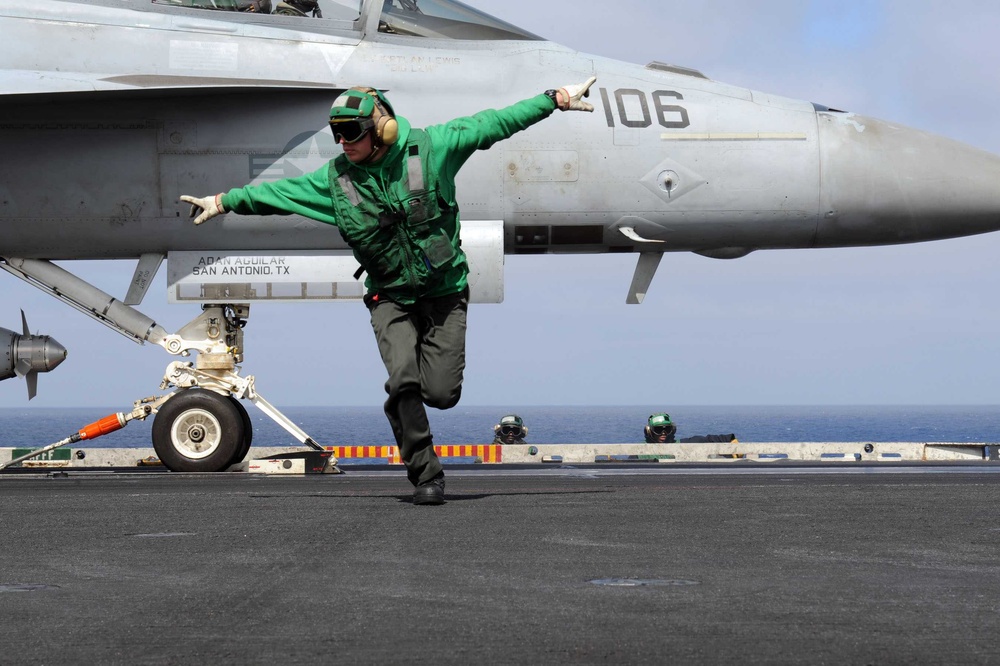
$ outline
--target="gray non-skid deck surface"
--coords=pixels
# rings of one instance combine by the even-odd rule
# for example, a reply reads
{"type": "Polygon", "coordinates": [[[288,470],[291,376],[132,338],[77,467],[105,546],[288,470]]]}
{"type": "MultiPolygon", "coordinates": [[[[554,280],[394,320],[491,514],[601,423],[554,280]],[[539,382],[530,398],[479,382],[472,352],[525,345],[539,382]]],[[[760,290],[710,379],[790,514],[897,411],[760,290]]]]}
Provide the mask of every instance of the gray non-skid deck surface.
{"type": "Polygon", "coordinates": [[[121,663],[666,663],[985,663],[995,661],[1000,627],[1000,476],[995,468],[944,468],[939,471],[853,469],[821,474],[792,467],[759,471],[672,469],[449,470],[447,505],[414,507],[401,471],[354,471],[343,476],[251,477],[244,475],[7,474],[0,477],[0,614],[3,635],[0,664],[121,663]],[[599,579],[631,579],[659,583],[627,586],[593,584],[599,579]]]}

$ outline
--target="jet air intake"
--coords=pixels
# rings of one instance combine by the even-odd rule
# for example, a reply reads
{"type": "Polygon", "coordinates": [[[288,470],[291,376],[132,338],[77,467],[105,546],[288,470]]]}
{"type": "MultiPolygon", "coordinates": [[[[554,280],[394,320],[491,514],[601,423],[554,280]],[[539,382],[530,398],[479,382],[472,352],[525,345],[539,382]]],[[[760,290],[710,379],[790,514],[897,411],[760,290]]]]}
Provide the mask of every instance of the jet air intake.
{"type": "Polygon", "coordinates": [[[16,376],[26,378],[29,400],[36,396],[37,390],[37,376],[39,372],[49,372],[59,365],[67,357],[67,350],[58,342],[49,336],[30,334],[24,311],[21,311],[23,334],[18,334],[8,329],[0,328],[0,347],[3,351],[4,358],[0,360],[0,381],[16,376]]]}

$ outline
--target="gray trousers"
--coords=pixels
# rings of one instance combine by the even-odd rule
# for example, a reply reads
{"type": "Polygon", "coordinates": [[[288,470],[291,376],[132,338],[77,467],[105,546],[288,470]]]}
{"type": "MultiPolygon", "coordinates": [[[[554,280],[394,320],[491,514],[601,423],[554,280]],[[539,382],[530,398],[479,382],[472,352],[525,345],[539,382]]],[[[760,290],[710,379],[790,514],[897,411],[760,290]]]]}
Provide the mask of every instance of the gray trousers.
{"type": "Polygon", "coordinates": [[[384,408],[410,481],[415,486],[431,479],[443,470],[434,450],[425,405],[445,410],[456,405],[460,399],[465,363],[465,341],[467,322],[468,290],[464,292],[444,297],[423,299],[412,305],[403,305],[387,300],[373,301],[367,299],[373,329],[382,358],[389,375],[385,388],[388,395],[384,408]]]}

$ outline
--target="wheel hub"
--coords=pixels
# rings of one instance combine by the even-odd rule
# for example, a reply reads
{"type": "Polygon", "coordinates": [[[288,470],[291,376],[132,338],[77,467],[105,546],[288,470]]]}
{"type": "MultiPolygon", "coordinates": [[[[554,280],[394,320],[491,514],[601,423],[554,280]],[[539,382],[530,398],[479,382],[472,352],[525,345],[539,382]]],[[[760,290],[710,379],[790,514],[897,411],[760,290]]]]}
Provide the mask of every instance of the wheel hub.
{"type": "Polygon", "coordinates": [[[177,450],[188,458],[197,459],[205,458],[211,455],[219,446],[222,438],[222,427],[216,416],[204,409],[195,408],[184,411],[174,420],[171,430],[171,434],[174,446],[177,450]]]}

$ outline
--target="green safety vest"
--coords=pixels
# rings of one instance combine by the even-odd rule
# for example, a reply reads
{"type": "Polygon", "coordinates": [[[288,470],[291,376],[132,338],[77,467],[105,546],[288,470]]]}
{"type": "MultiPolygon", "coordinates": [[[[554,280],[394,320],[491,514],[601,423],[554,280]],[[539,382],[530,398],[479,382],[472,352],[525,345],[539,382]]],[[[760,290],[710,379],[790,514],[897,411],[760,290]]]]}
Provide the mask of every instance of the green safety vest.
{"type": "Polygon", "coordinates": [[[340,232],[367,276],[366,290],[402,303],[410,303],[421,297],[443,296],[461,291],[467,284],[468,265],[458,235],[458,209],[448,205],[439,192],[438,174],[430,166],[431,141],[425,130],[411,129],[400,159],[377,170],[358,169],[343,154],[330,162],[329,183],[340,232]]]}

